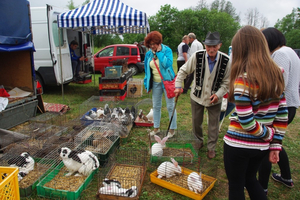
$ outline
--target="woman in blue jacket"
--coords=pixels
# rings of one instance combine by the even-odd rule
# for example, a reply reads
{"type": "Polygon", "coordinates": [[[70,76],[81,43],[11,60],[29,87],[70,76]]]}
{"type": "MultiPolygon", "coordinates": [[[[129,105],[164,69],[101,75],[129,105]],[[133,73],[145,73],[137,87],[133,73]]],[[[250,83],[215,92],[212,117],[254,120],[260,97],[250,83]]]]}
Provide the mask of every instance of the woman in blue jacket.
{"type": "MultiPolygon", "coordinates": [[[[173,80],[175,77],[175,75],[172,64],[173,64],[173,57],[172,50],[167,46],[162,43],[162,35],[157,31],[151,31],[145,38],[145,46],[151,49],[146,53],[144,61],[145,69],[145,73],[144,84],[146,89],[148,93],[152,90],[153,115],[154,121],[154,130],[150,132],[150,135],[156,135],[160,130],[161,109],[162,105],[162,95],[164,92],[166,101],[167,109],[169,114],[169,118],[171,118],[175,103],[174,98],[168,99],[166,93],[162,80],[157,68],[159,68],[161,74],[164,80],[169,81],[173,80]]],[[[177,122],[176,111],[175,111],[168,135],[168,137],[172,137],[175,133],[175,129],[177,129],[177,122]]]]}

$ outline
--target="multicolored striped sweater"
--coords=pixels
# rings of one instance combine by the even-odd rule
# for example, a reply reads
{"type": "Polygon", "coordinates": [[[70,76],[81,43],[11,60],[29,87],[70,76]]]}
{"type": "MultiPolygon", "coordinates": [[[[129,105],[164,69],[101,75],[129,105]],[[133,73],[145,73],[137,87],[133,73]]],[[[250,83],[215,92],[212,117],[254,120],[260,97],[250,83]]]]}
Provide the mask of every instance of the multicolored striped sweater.
{"type": "Polygon", "coordinates": [[[235,112],[230,117],[230,123],[228,130],[223,139],[226,144],[230,146],[242,148],[265,150],[269,149],[272,150],[281,150],[282,140],[286,131],[288,118],[288,113],[285,96],[283,93],[278,99],[270,99],[263,102],[256,100],[252,102],[249,96],[249,85],[247,82],[246,74],[244,74],[246,86],[241,76],[236,80],[234,86],[234,96],[236,108],[235,112]]]}

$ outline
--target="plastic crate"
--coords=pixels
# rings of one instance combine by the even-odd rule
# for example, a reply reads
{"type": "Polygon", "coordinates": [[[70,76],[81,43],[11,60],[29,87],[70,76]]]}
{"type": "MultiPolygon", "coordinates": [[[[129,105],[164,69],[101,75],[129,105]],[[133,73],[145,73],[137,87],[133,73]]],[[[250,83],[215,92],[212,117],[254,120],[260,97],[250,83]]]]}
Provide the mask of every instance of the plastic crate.
{"type": "MultiPolygon", "coordinates": [[[[172,183],[166,181],[162,179],[157,178],[158,174],[157,171],[155,171],[150,174],[150,181],[165,188],[170,190],[188,197],[194,199],[198,200],[202,200],[213,187],[217,179],[206,175],[202,174],[202,181],[204,181],[208,183],[207,187],[204,187],[205,190],[201,193],[199,194],[184,188],[172,183]]],[[[193,172],[195,172],[191,170],[183,167],[181,167],[182,169],[182,174],[187,175],[188,175],[193,172]]]]}
{"type": "Polygon", "coordinates": [[[122,89],[126,86],[127,82],[127,80],[123,80],[125,81],[122,83],[100,83],[99,86],[99,90],[112,89],[122,89]]]}
{"type": "Polygon", "coordinates": [[[1,174],[0,183],[0,199],[10,200],[19,200],[20,198],[19,188],[18,179],[18,168],[12,167],[0,167],[0,176],[1,174]]]}
{"type": "MultiPolygon", "coordinates": [[[[193,146],[191,143],[168,143],[168,140],[166,143],[166,148],[183,149],[189,149],[191,151],[192,155],[188,154],[190,153],[184,153],[182,156],[181,154],[178,156],[172,156],[178,163],[188,163],[197,162],[198,160],[198,155],[193,146]]],[[[150,155],[150,160],[152,163],[156,163],[158,162],[160,163],[165,161],[169,161],[171,156],[157,156],[150,155]]],[[[183,150],[182,149],[182,154],[183,152],[183,150]]],[[[152,145],[154,144],[153,142],[152,145]]]]}
{"type": "Polygon", "coordinates": [[[113,66],[111,67],[106,67],[105,70],[105,77],[112,78],[116,78],[121,76],[122,72],[122,66],[113,66]]]}
{"type": "Polygon", "coordinates": [[[37,186],[37,192],[38,196],[39,196],[47,198],[54,198],[71,200],[75,200],[79,199],[81,192],[85,189],[86,189],[89,184],[92,180],[92,179],[96,172],[97,174],[97,170],[95,170],[86,178],[84,182],[76,191],[72,191],[62,190],[51,188],[44,186],[44,185],[52,180],[60,171],[64,166],[63,162],[62,161],[59,165],[44,178],[41,181],[37,186]]]}
{"type": "Polygon", "coordinates": [[[76,83],[81,84],[85,84],[93,82],[92,81],[92,76],[90,75],[88,75],[81,78],[83,79],[76,82],[76,83]]]}
{"type": "Polygon", "coordinates": [[[128,80],[127,87],[127,97],[131,97],[134,98],[138,97],[142,97],[143,93],[143,79],[132,79],[132,78],[128,80]]]}

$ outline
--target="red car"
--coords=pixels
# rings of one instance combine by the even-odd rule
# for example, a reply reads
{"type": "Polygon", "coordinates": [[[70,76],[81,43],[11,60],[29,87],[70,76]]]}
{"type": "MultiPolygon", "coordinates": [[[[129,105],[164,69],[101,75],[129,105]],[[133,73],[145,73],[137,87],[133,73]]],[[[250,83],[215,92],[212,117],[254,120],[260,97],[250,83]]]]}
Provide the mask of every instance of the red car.
{"type": "Polygon", "coordinates": [[[103,76],[105,76],[105,67],[113,66],[111,65],[112,61],[114,61],[118,59],[122,59],[127,58],[128,60],[128,68],[131,68],[134,75],[140,72],[144,72],[144,59],[146,51],[146,48],[140,45],[130,44],[114,44],[116,45],[111,45],[107,46],[99,51],[94,55],[94,63],[95,71],[100,71],[103,76]]]}

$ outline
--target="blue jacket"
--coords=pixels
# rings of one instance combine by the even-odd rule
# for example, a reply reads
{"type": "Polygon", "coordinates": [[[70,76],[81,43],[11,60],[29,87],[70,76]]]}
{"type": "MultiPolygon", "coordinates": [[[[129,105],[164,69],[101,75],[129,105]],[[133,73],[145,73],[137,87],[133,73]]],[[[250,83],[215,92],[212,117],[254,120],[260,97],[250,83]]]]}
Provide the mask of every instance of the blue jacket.
{"type": "MultiPolygon", "coordinates": [[[[172,81],[175,77],[175,73],[173,69],[173,56],[172,51],[168,46],[161,44],[162,50],[156,53],[159,62],[159,66],[161,74],[162,74],[163,80],[168,81],[172,81]]],[[[150,66],[150,61],[153,60],[153,54],[151,50],[146,53],[144,61],[145,76],[144,79],[144,85],[148,93],[152,88],[152,70],[150,66]]]]}
{"type": "Polygon", "coordinates": [[[74,50],[69,47],[70,51],[71,60],[78,61],[80,57],[76,55],[74,50]]]}

